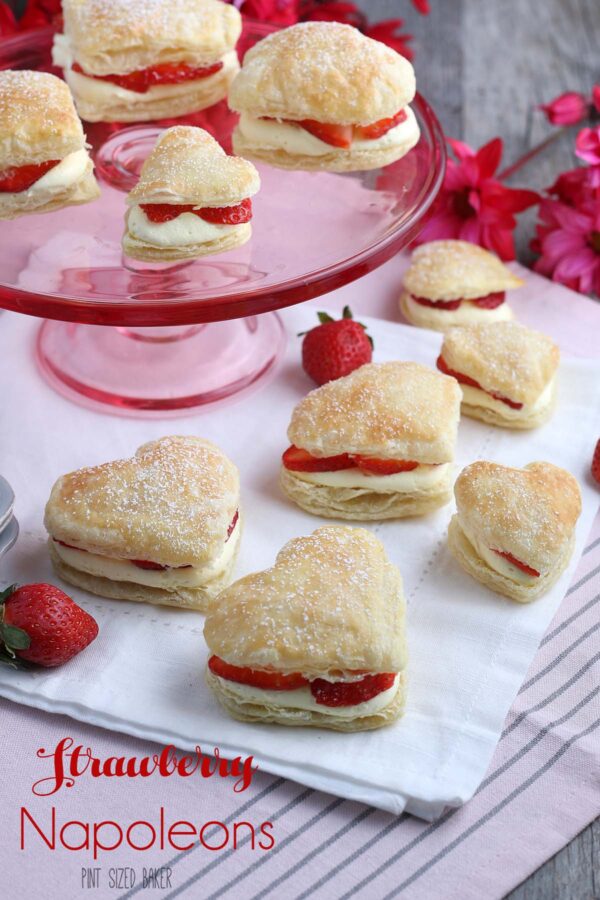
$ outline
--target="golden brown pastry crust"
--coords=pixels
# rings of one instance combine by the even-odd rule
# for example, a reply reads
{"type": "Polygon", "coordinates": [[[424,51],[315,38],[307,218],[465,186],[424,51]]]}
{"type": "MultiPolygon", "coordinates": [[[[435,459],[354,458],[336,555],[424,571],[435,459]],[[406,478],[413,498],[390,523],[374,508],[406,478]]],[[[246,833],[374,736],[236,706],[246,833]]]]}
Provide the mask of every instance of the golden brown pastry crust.
{"type": "Polygon", "coordinates": [[[215,139],[203,129],[191,126],[175,126],[162,133],[155,146],[143,165],[138,183],[127,196],[128,205],[144,203],[187,203],[201,207],[234,205],[252,196],[260,189],[260,179],[252,163],[238,157],[228,156],[215,139]]]}
{"type": "Polygon", "coordinates": [[[226,542],[228,530],[239,504],[239,475],[236,467],[217,446],[202,438],[174,436],[143,444],[132,458],[81,469],[57,479],[45,510],[45,527],[53,538],[83,550],[114,558],[146,560],[173,567],[188,565],[202,566],[219,556],[226,542]]]}
{"type": "Polygon", "coordinates": [[[574,533],[554,561],[552,567],[531,584],[520,584],[503,575],[490,567],[478,554],[460,526],[459,518],[455,515],[450,522],[448,534],[449,548],[457,561],[467,573],[493,591],[521,603],[528,603],[545,593],[553,586],[567,566],[574,550],[575,540],[574,533]]]}
{"type": "Polygon", "coordinates": [[[513,416],[508,414],[509,406],[506,414],[481,406],[472,405],[464,402],[461,405],[461,415],[480,420],[488,424],[513,430],[528,430],[539,427],[551,418],[556,406],[557,389],[554,381],[548,404],[544,404],[538,409],[532,412],[520,411],[518,415],[514,415],[517,411],[512,409],[513,416]]]}
{"type": "Polygon", "coordinates": [[[410,135],[406,141],[390,146],[344,150],[331,148],[331,152],[317,156],[291,154],[283,150],[267,149],[245,139],[236,125],[233,134],[233,147],[236,154],[263,162],[281,168],[293,170],[347,172],[356,171],[365,171],[385,167],[406,155],[419,141],[419,131],[410,135]]]}
{"type": "Polygon", "coordinates": [[[125,233],[122,243],[124,253],[130,258],[145,261],[163,262],[191,259],[224,252],[246,243],[252,235],[252,230],[250,222],[234,227],[217,239],[197,244],[179,247],[165,248],[147,243],[133,237],[129,232],[125,233]]]}
{"type": "Polygon", "coordinates": [[[457,240],[436,240],[422,245],[413,252],[410,267],[404,277],[404,287],[410,294],[435,301],[439,300],[468,299],[485,296],[491,293],[500,292],[521,286],[524,282],[515,275],[493,254],[483,248],[469,242],[457,240]]]}
{"type": "Polygon", "coordinates": [[[397,568],[388,561],[383,544],[372,533],[357,528],[325,526],[308,536],[291,540],[280,550],[273,568],[243,577],[221,593],[211,608],[205,624],[204,635],[210,651],[230,664],[258,669],[275,669],[281,673],[301,672],[307,677],[341,677],[350,671],[365,670],[370,673],[402,671],[406,663],[404,636],[405,608],[401,576],[397,568]]]}
{"type": "Polygon", "coordinates": [[[466,325],[470,324],[475,316],[483,323],[488,322],[491,318],[494,322],[512,319],[513,315],[512,310],[506,302],[494,310],[489,310],[472,305],[462,305],[458,309],[451,312],[436,309],[414,303],[410,304],[407,299],[411,296],[405,290],[400,296],[400,309],[406,320],[417,327],[430,329],[440,332],[447,332],[453,327],[466,325]]]}
{"type": "Polygon", "coordinates": [[[456,481],[454,490],[460,526],[476,536],[485,546],[508,553],[543,574],[554,571],[557,561],[562,559],[571,543],[575,526],[581,512],[581,497],[578,482],[569,472],[547,462],[533,462],[520,469],[480,460],[464,468],[456,481]]]}
{"type": "Polygon", "coordinates": [[[350,732],[372,730],[392,723],[403,713],[406,694],[406,679],[404,673],[399,674],[398,689],[391,702],[377,713],[371,715],[352,718],[337,718],[326,713],[280,707],[262,706],[256,703],[244,702],[227,690],[226,682],[216,677],[207,668],[206,675],[207,682],[224,708],[229,712],[232,717],[240,721],[262,724],[276,724],[288,726],[320,727],[342,732],[350,732]]]}
{"type": "Polygon", "coordinates": [[[384,44],[366,37],[351,26],[328,22],[310,22],[295,25],[270,35],[250,49],[244,59],[242,68],[234,80],[229,95],[229,106],[237,112],[247,111],[253,115],[296,120],[308,119],[339,124],[368,124],[393,116],[413,99],[415,91],[414,70],[409,62],[384,44]]]}
{"type": "MultiPolygon", "coordinates": [[[[239,68],[239,64],[234,61],[216,73],[201,79],[172,86],[168,93],[162,93],[158,96],[152,88],[144,94],[132,92],[112,91],[104,98],[91,100],[82,94],[82,76],[67,69],[64,70],[64,76],[71,89],[79,113],[86,122],[134,122],[151,121],[182,116],[208,108],[226,97],[231,82],[239,68]]],[[[95,81],[96,86],[102,82],[95,81]]]]}
{"type": "Polygon", "coordinates": [[[515,321],[502,322],[468,326],[452,329],[445,335],[441,352],[444,360],[450,369],[473,378],[485,391],[498,393],[514,401],[528,405],[535,403],[555,375],[559,364],[560,354],[559,349],[550,338],[515,321]]]}
{"type": "Polygon", "coordinates": [[[239,541],[235,552],[222,573],[199,588],[181,587],[171,590],[125,581],[115,581],[105,577],[97,576],[84,572],[69,565],[60,557],[50,539],[49,544],[49,554],[54,570],[65,581],[91,593],[110,599],[135,601],[158,605],[197,610],[203,612],[208,610],[213,599],[230,583],[234,569],[239,548],[239,541]]]}
{"type": "Polygon", "coordinates": [[[364,365],[347,376],[328,383],[310,392],[294,409],[288,432],[290,442],[316,456],[332,456],[344,453],[417,461],[423,463],[444,463],[453,461],[460,407],[461,393],[456,380],[417,363],[395,361],[384,363],[364,365]]]}
{"type": "Polygon", "coordinates": [[[295,473],[282,467],[280,474],[280,485],[286,496],[307,512],[321,517],[359,521],[376,521],[425,515],[446,504],[452,499],[452,474],[450,469],[445,481],[429,488],[411,492],[372,490],[365,488],[343,488],[318,485],[301,480],[295,473]]]}
{"type": "Polygon", "coordinates": [[[140,70],[164,62],[185,62],[199,66],[214,62],[233,49],[241,33],[241,16],[235,6],[215,0],[63,0],[64,32],[70,41],[74,58],[86,72],[96,75],[122,74],[140,70]]]}
{"type": "Polygon", "coordinates": [[[0,171],[10,168],[60,159],[85,147],[85,137],[67,85],[60,79],[48,73],[24,70],[14,71],[0,71],[0,171]]]}
{"type": "Polygon", "coordinates": [[[90,159],[85,175],[80,180],[66,188],[61,193],[51,192],[45,193],[38,191],[32,196],[27,190],[14,195],[0,194],[0,220],[10,220],[25,214],[41,214],[57,210],[66,206],[79,205],[89,202],[100,196],[100,190],[97,182],[93,174],[93,165],[90,159]]]}

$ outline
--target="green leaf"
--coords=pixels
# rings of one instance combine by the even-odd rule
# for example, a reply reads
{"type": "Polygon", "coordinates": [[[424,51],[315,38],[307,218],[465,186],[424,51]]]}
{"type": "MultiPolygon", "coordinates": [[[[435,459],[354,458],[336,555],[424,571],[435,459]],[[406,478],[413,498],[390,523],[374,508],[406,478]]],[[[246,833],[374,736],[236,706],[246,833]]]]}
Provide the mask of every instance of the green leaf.
{"type": "Polygon", "coordinates": [[[0,665],[8,666],[15,669],[30,670],[33,668],[32,664],[24,660],[19,659],[10,654],[3,649],[0,649],[0,665]]]}
{"type": "Polygon", "coordinates": [[[372,351],[374,348],[374,342],[371,336],[367,333],[366,336],[370,344],[372,351]]]}
{"type": "Polygon", "coordinates": [[[324,324],[329,323],[334,321],[334,319],[326,313],[324,312],[319,312],[317,313],[320,324],[324,324]]]}
{"type": "Polygon", "coordinates": [[[343,309],[342,318],[345,319],[352,319],[353,317],[351,310],[349,306],[345,306],[343,309]]]}
{"type": "Polygon", "coordinates": [[[0,605],[4,604],[7,599],[17,590],[18,586],[17,584],[12,584],[0,592],[0,605]]]}
{"type": "Polygon", "coordinates": [[[0,637],[8,650],[18,650],[29,649],[31,642],[30,637],[25,630],[12,625],[2,624],[0,627],[0,637]]]}

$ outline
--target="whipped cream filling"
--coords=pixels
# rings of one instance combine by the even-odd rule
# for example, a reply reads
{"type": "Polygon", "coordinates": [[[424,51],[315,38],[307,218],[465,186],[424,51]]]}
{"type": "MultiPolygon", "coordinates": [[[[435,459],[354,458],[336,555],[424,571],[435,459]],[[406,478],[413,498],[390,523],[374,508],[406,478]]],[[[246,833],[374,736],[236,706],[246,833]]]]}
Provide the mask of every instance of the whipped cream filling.
{"type": "Polygon", "coordinates": [[[22,192],[6,192],[1,195],[3,199],[9,199],[21,197],[27,197],[32,198],[42,193],[46,196],[50,194],[59,194],[82,178],[86,173],[89,162],[89,157],[86,149],[82,148],[69,154],[55,166],[49,170],[30,187],[22,192]]]}
{"type": "Polygon", "coordinates": [[[244,225],[225,225],[209,223],[193,213],[186,212],[167,222],[161,223],[154,223],[149,220],[140,206],[132,206],[127,215],[127,227],[131,237],[149,244],[160,247],[180,247],[213,241],[222,237],[227,233],[244,227],[244,225]]]}
{"type": "Polygon", "coordinates": [[[140,104],[153,102],[164,97],[173,97],[189,92],[195,85],[204,84],[209,88],[214,81],[220,80],[230,72],[236,71],[239,66],[236,50],[230,51],[218,60],[224,64],[218,72],[200,79],[190,80],[176,84],[154,85],[143,93],[128,90],[110,82],[90,77],[72,70],[74,59],[69,40],[65,35],[55,35],[52,55],[54,64],[63,68],[65,80],[75,95],[80,98],[96,105],[112,104],[117,101],[140,104]]]}
{"type": "Polygon", "coordinates": [[[301,127],[282,121],[257,118],[246,112],[242,113],[237,128],[244,139],[265,149],[281,150],[294,155],[318,156],[338,152],[350,152],[371,149],[381,149],[405,144],[419,138],[419,128],[414,114],[410,107],[404,107],[408,118],[378,139],[354,139],[350,149],[337,148],[321,140],[301,127]]]}
{"type": "Polygon", "coordinates": [[[53,546],[60,558],[68,565],[84,573],[117,581],[122,581],[170,590],[201,587],[219,576],[224,572],[234,556],[241,532],[238,522],[219,556],[202,567],[169,568],[165,570],[153,570],[143,569],[135,565],[129,560],[108,557],[64,546],[54,539],[53,546]]]}
{"type": "Polygon", "coordinates": [[[407,293],[405,297],[406,308],[417,316],[429,311],[438,312],[444,316],[444,321],[449,325],[455,324],[460,325],[475,324],[483,322],[505,321],[512,318],[512,311],[506,302],[493,309],[487,309],[477,306],[472,300],[463,300],[457,310],[446,310],[441,307],[437,309],[419,304],[407,293]]]}
{"type": "Polygon", "coordinates": [[[367,701],[349,706],[332,707],[317,703],[308,687],[285,691],[275,691],[242,684],[215,676],[223,690],[231,697],[238,701],[276,708],[304,710],[311,712],[316,712],[339,718],[352,718],[372,715],[383,709],[391,703],[398,689],[400,675],[396,675],[393,685],[389,688],[367,701]]]}
{"type": "Polygon", "coordinates": [[[437,465],[420,465],[415,469],[408,471],[382,476],[365,474],[356,468],[327,472],[307,472],[295,471],[291,473],[300,480],[317,485],[341,488],[356,488],[365,489],[381,492],[412,492],[426,489],[430,489],[447,481],[450,474],[451,463],[437,465]]]}
{"type": "MultiPolygon", "coordinates": [[[[459,518],[460,525],[466,538],[473,547],[480,558],[484,560],[488,566],[500,574],[518,584],[527,586],[539,583],[539,577],[530,575],[524,572],[505,558],[494,552],[494,550],[483,543],[479,537],[459,518]]],[[[524,564],[528,564],[528,560],[521,560],[524,564]]]]}
{"type": "Polygon", "coordinates": [[[504,418],[508,420],[519,419],[540,413],[552,403],[555,388],[556,376],[554,376],[533,404],[525,405],[520,409],[513,409],[507,404],[493,397],[484,390],[458,382],[463,395],[463,402],[469,405],[489,409],[500,414],[504,418]]]}

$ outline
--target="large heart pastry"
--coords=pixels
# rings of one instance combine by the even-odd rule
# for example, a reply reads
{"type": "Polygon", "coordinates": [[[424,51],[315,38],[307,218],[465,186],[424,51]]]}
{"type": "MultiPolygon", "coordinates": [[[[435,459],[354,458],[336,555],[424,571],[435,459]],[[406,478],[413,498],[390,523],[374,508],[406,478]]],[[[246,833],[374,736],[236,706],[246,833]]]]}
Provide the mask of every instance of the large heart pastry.
{"type": "Polygon", "coordinates": [[[59,478],[52,490],[45,512],[45,524],[50,536],[51,557],[60,575],[73,583],[104,596],[203,608],[208,598],[228,583],[239,540],[239,475],[236,467],[217,446],[202,438],[188,437],[167,437],[142,445],[133,457],[79,470],[59,478]]]}
{"type": "Polygon", "coordinates": [[[576,479],[568,472],[549,463],[533,462],[520,469],[485,461],[479,461],[465,467],[455,484],[457,513],[450,522],[449,545],[453,554],[469,574],[493,590],[521,602],[527,602],[539,596],[554,584],[566,567],[573,552],[576,523],[581,511],[581,495],[576,479]]]}
{"type": "Polygon", "coordinates": [[[404,633],[404,600],[400,573],[387,559],[382,543],[368,531],[344,527],[322,527],[308,537],[292,539],[279,553],[273,568],[244,577],[222,592],[208,614],[204,634],[212,655],[207,677],[218,698],[237,719],[295,725],[318,725],[343,730],[356,730],[381,726],[399,714],[403,702],[402,673],[406,664],[404,633]]]}

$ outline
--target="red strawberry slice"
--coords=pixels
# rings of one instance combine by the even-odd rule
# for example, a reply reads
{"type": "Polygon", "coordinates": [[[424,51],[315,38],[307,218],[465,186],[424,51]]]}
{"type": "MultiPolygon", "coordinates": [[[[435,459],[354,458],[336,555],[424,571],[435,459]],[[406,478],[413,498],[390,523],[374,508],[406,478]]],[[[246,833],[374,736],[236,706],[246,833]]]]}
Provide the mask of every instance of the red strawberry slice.
{"type": "Polygon", "coordinates": [[[497,293],[492,293],[485,296],[473,299],[472,302],[479,307],[485,309],[494,309],[505,303],[505,292],[495,292],[497,293]]]}
{"type": "Polygon", "coordinates": [[[285,468],[291,471],[318,472],[337,471],[337,470],[354,468],[356,464],[349,455],[343,454],[331,457],[324,457],[320,458],[312,455],[307,451],[292,445],[284,453],[282,457],[283,464],[285,468]]]}
{"type": "Polygon", "coordinates": [[[219,677],[235,682],[268,690],[282,691],[298,689],[305,686],[309,683],[307,679],[299,673],[286,674],[282,673],[257,670],[247,667],[240,667],[229,664],[214,654],[209,658],[208,665],[211,672],[219,677]]]}
{"type": "Polygon", "coordinates": [[[170,567],[150,561],[144,560],[131,560],[132,564],[139,568],[144,570],[159,571],[163,571],[170,567]]]}
{"type": "Polygon", "coordinates": [[[447,301],[443,300],[435,301],[430,300],[427,298],[411,295],[411,299],[421,305],[434,308],[440,310],[449,311],[453,311],[459,308],[462,302],[462,299],[447,301]]]}
{"type": "Polygon", "coordinates": [[[93,75],[84,71],[78,63],[72,64],[72,70],[87,77],[112,83],[124,89],[138,93],[146,93],[152,86],[164,84],[177,84],[192,80],[198,80],[216,73],[223,67],[223,63],[219,61],[209,66],[199,67],[190,66],[184,63],[164,63],[122,75],[109,75],[103,76],[93,75]]]}
{"type": "Polygon", "coordinates": [[[237,523],[239,518],[239,510],[236,511],[233,518],[228,528],[227,536],[226,541],[230,538],[237,523]]]}
{"type": "Polygon", "coordinates": [[[418,462],[401,460],[387,459],[380,459],[366,456],[354,455],[354,459],[358,467],[363,473],[382,476],[395,474],[416,469],[419,464],[418,462]]]}
{"type": "Polygon", "coordinates": [[[330,707],[335,707],[355,705],[369,700],[391,687],[394,682],[395,674],[376,674],[368,675],[359,681],[353,682],[332,682],[322,679],[316,679],[310,683],[310,690],[317,703],[330,707]]]}
{"type": "Polygon", "coordinates": [[[511,400],[496,392],[488,391],[482,388],[478,382],[468,376],[453,370],[449,368],[440,354],[436,362],[437,368],[445,374],[453,377],[459,382],[479,389],[501,402],[514,409],[521,409],[524,404],[511,400]]]}
{"type": "Polygon", "coordinates": [[[158,224],[170,221],[175,218],[184,213],[194,211],[193,205],[159,204],[140,204],[140,207],[151,222],[158,224]]]}
{"type": "Polygon", "coordinates": [[[197,215],[207,222],[215,224],[236,225],[247,223],[252,219],[252,201],[248,198],[236,205],[221,207],[209,207],[200,209],[195,211],[197,215]]]}
{"type": "Polygon", "coordinates": [[[600,485],[600,440],[598,440],[594,451],[591,468],[591,473],[596,482],[600,485]]]}
{"type": "Polygon", "coordinates": [[[315,120],[308,119],[291,123],[298,125],[322,141],[332,146],[344,149],[350,148],[352,142],[353,132],[353,125],[339,125],[327,123],[322,123],[315,120]]]}
{"type": "Polygon", "coordinates": [[[47,584],[32,584],[19,587],[13,585],[0,594],[0,642],[4,645],[0,658],[9,664],[16,665],[16,658],[47,667],[55,667],[68,661],[91,643],[98,635],[98,626],[93,617],[80,607],[67,595],[55,586],[47,584]]]}
{"type": "Polygon", "coordinates": [[[406,120],[407,116],[405,109],[401,109],[395,116],[389,118],[385,118],[366,126],[355,126],[354,131],[355,136],[360,139],[376,139],[381,137],[392,129],[406,120]]]}
{"type": "Polygon", "coordinates": [[[47,172],[59,164],[62,160],[50,160],[42,163],[21,166],[7,169],[0,173],[0,193],[17,193],[27,189],[40,179],[47,172]]]}
{"type": "Polygon", "coordinates": [[[493,552],[502,557],[526,574],[535,577],[539,577],[541,573],[517,559],[509,553],[492,548],[493,552]]]}

